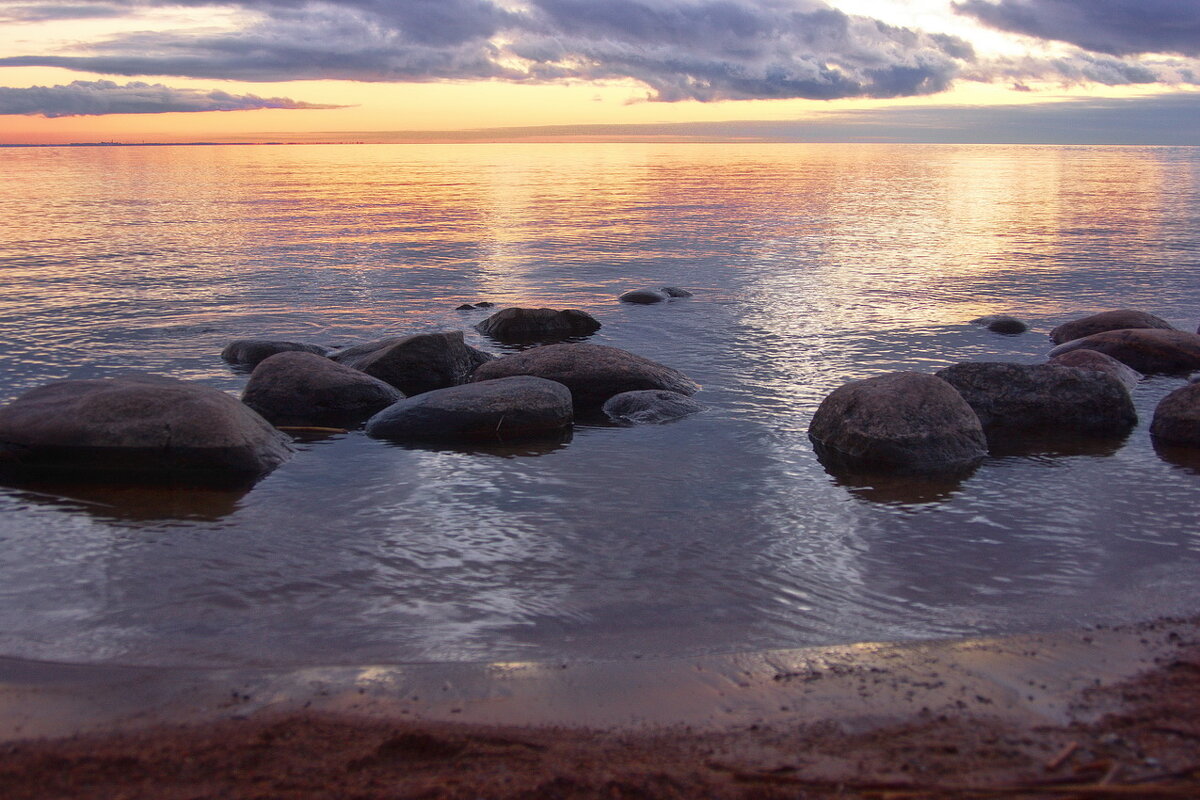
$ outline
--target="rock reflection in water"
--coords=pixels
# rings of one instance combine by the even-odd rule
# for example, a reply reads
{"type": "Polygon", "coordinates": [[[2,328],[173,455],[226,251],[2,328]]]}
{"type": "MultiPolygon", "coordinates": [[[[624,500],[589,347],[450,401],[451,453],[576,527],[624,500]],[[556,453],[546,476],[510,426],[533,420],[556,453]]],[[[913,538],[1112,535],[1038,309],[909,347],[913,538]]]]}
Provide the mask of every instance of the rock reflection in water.
{"type": "Polygon", "coordinates": [[[239,501],[248,493],[249,489],[200,488],[168,485],[59,483],[21,483],[13,487],[20,498],[37,504],[82,512],[100,521],[123,522],[167,522],[172,521],[215,522],[231,515],[237,510],[239,501]]]}
{"type": "Polygon", "coordinates": [[[1041,455],[1050,456],[1112,456],[1125,444],[1129,437],[1129,433],[1113,436],[1095,436],[1083,435],[1077,432],[1051,431],[1006,431],[1002,429],[987,429],[989,455],[993,457],[1012,457],[1041,455]]]}
{"type": "Polygon", "coordinates": [[[563,449],[572,441],[573,432],[570,428],[545,437],[514,442],[494,441],[466,442],[462,443],[401,441],[381,440],[385,445],[409,450],[439,453],[458,453],[466,455],[478,455],[502,458],[534,457],[547,455],[563,449]]]}
{"type": "Polygon", "coordinates": [[[844,487],[856,497],[875,503],[891,505],[908,505],[937,503],[950,499],[977,470],[978,465],[946,473],[889,473],[881,471],[847,470],[822,460],[822,464],[836,485],[844,487]]]}

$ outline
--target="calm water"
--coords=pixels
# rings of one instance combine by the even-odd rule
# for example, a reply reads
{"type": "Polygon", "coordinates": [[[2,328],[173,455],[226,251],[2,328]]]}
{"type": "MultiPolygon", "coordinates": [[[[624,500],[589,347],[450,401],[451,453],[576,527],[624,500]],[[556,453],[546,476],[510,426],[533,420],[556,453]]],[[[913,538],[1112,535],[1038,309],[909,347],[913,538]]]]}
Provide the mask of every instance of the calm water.
{"type": "Polygon", "coordinates": [[[873,640],[997,633],[1200,611],[1200,468],[1157,456],[1145,429],[1157,401],[1184,378],[1150,378],[1135,391],[1142,423],[1122,444],[991,457],[961,484],[843,484],[822,470],[805,435],[819,399],[844,381],[896,369],[934,370],[966,358],[1041,362],[1052,325],[1083,314],[1126,305],[1152,311],[1191,331],[1200,319],[1200,149],[826,145],[448,145],[0,150],[0,400],[55,378],[108,375],[130,367],[193,379],[237,393],[246,381],[217,358],[229,339],[260,335],[340,345],[409,332],[465,328],[476,347],[500,352],[468,328],[487,313],[452,310],[470,301],[586,309],[605,325],[593,339],[677,366],[702,384],[707,413],[661,427],[578,426],[569,443],[508,451],[405,448],[351,434],[303,442],[298,456],[245,494],[61,487],[0,488],[0,654],[61,660],[158,664],[265,664],[646,657],[873,640]],[[684,285],[696,298],[656,307],[624,307],[613,298],[628,287],[684,285]],[[1000,337],[967,322],[988,313],[1013,313],[1033,323],[1030,334],[1000,337]]]}

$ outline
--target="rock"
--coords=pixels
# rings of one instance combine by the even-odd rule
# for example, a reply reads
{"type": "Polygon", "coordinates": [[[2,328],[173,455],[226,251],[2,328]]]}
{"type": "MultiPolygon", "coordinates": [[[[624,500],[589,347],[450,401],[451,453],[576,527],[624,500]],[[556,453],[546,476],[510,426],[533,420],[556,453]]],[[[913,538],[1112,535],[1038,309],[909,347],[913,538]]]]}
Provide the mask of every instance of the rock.
{"type": "Polygon", "coordinates": [[[1003,334],[1019,334],[1028,330],[1028,324],[1014,317],[1003,315],[989,315],[972,320],[971,323],[986,327],[990,331],[1003,334]]]}
{"type": "Polygon", "coordinates": [[[1144,374],[1186,372],[1200,368],[1200,334],[1174,330],[1142,328],[1107,331],[1069,341],[1051,350],[1049,355],[1053,358],[1069,352],[1082,349],[1093,350],[1107,355],[1144,374]]]}
{"type": "Polygon", "coordinates": [[[1122,309],[1099,313],[1065,323],[1054,328],[1050,334],[1050,338],[1056,345],[1106,331],[1125,329],[1160,329],[1173,330],[1174,326],[1159,317],[1147,313],[1129,309],[1122,309]]]}
{"type": "Polygon", "coordinates": [[[491,308],[495,306],[495,303],[487,301],[482,301],[475,304],[474,303],[474,307],[478,309],[491,308]]]}
{"type": "Polygon", "coordinates": [[[613,421],[639,424],[660,423],[675,420],[704,410],[705,406],[686,395],[666,390],[641,390],[621,393],[610,398],[604,403],[602,410],[613,421]]]}
{"type": "Polygon", "coordinates": [[[274,425],[354,427],[373,414],[404,398],[404,394],[394,387],[363,372],[314,354],[301,352],[284,352],[265,359],[253,371],[242,395],[243,402],[274,425]]]}
{"type": "Polygon", "coordinates": [[[665,302],[671,299],[671,295],[661,289],[644,288],[626,292],[618,297],[619,302],[638,304],[649,304],[665,302]]]}
{"type": "Polygon", "coordinates": [[[234,485],[250,483],[289,459],[294,452],[289,438],[235,398],[208,386],[152,375],[135,374],[118,378],[58,381],[28,391],[0,410],[0,462],[6,471],[17,476],[48,475],[86,480],[131,477],[159,482],[165,480],[185,483],[234,485]]]}
{"type": "Polygon", "coordinates": [[[833,469],[900,471],[927,473],[956,471],[969,468],[986,455],[986,439],[978,417],[953,387],[932,375],[913,372],[896,372],[844,384],[825,398],[814,415],[808,433],[823,463],[833,469]]]}
{"type": "Polygon", "coordinates": [[[230,363],[251,368],[270,356],[283,352],[305,352],[325,356],[327,352],[326,348],[315,345],[294,342],[262,339],[239,339],[228,344],[221,353],[221,358],[230,363]]]}
{"type": "Polygon", "coordinates": [[[349,348],[330,355],[333,360],[364,372],[390,384],[409,397],[424,392],[466,383],[477,367],[491,360],[492,356],[465,344],[462,331],[457,331],[390,338],[349,348]]]}
{"type": "Polygon", "coordinates": [[[976,413],[985,429],[1000,429],[1008,432],[1073,431],[1096,434],[1122,434],[1137,423],[1137,417],[1129,392],[1119,380],[1106,373],[1053,364],[1031,365],[995,362],[964,362],[939,371],[936,375],[953,386],[976,413]]]}
{"type": "Polygon", "coordinates": [[[666,286],[661,288],[661,291],[672,298],[685,298],[692,297],[693,293],[687,290],[677,287],[666,286]]]}
{"type": "Polygon", "coordinates": [[[1150,433],[1159,442],[1170,445],[1179,445],[1193,447],[1200,447],[1200,383],[1189,383],[1167,395],[1157,406],[1150,428],[1150,433]]]}
{"type": "Polygon", "coordinates": [[[563,383],[571,390],[576,408],[596,408],[608,399],[623,392],[647,389],[663,389],[687,395],[693,395],[700,387],[679,371],[621,349],[586,343],[565,343],[545,345],[488,362],[476,370],[473,380],[479,381],[515,375],[532,375],[563,383]]]}
{"type": "Polygon", "coordinates": [[[454,310],[463,311],[468,311],[475,310],[475,306],[468,304],[463,304],[459,306],[454,310]]]}
{"type": "Polygon", "coordinates": [[[534,309],[513,307],[497,312],[474,326],[481,333],[503,342],[526,342],[559,340],[570,337],[581,337],[590,335],[601,327],[601,323],[585,312],[571,309],[561,311],[545,308],[534,309]]]}
{"type": "Polygon", "coordinates": [[[432,391],[396,403],[378,413],[367,422],[366,431],[370,436],[404,440],[447,441],[513,440],[556,434],[573,422],[573,405],[570,391],[561,383],[529,376],[517,376],[484,381],[432,391]]]}
{"type": "Polygon", "coordinates": [[[1103,372],[1110,375],[1118,380],[1131,392],[1144,376],[1113,358],[1095,350],[1077,349],[1052,358],[1048,363],[1103,372]]]}

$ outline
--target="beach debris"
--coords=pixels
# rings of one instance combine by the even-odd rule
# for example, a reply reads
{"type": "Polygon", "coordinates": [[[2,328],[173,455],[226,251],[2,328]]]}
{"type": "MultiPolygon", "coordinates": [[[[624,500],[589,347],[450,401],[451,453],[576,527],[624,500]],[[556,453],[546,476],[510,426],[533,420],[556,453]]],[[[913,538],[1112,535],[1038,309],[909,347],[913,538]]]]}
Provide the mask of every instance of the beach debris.
{"type": "Polygon", "coordinates": [[[575,309],[557,310],[546,308],[530,308],[510,307],[495,313],[475,325],[476,330],[500,342],[522,342],[555,341],[567,338],[588,336],[600,329],[601,323],[588,313],[575,309]]]}
{"type": "Polygon", "coordinates": [[[1049,354],[1052,358],[1079,349],[1095,350],[1110,356],[1143,374],[1188,372],[1200,368],[1200,334],[1176,330],[1144,328],[1105,331],[1067,342],[1052,349],[1049,354]]]}
{"type": "Polygon", "coordinates": [[[251,368],[270,356],[283,352],[305,352],[323,356],[327,354],[327,349],[318,345],[287,341],[264,339],[238,339],[228,344],[221,353],[221,358],[228,363],[251,368]]]}
{"type": "Polygon", "coordinates": [[[371,417],[366,424],[367,435],[382,438],[423,441],[473,441],[490,440],[511,441],[557,433],[572,424],[574,416],[571,392],[562,383],[530,376],[516,376],[478,382],[433,391],[399,401],[371,417]]]}
{"type": "Polygon", "coordinates": [[[386,382],[360,371],[315,354],[303,352],[283,352],[265,359],[254,369],[242,394],[242,401],[276,426],[311,426],[354,427],[372,415],[404,397],[402,392],[386,382]]]}
{"type": "Polygon", "coordinates": [[[493,359],[491,355],[465,344],[463,331],[452,331],[388,338],[342,350],[329,356],[335,361],[364,372],[393,386],[409,397],[425,392],[466,383],[477,367],[493,359]]]}
{"type": "Polygon", "coordinates": [[[705,410],[705,406],[687,395],[667,390],[638,390],[618,394],[608,399],[602,407],[602,411],[613,421],[634,424],[654,424],[672,421],[705,410]]]}
{"type": "Polygon", "coordinates": [[[1062,344],[1069,341],[1108,331],[1127,329],[1158,329],[1173,330],[1174,326],[1165,320],[1149,313],[1130,309],[1119,309],[1095,314],[1065,323],[1054,328],[1050,333],[1050,339],[1056,344],[1062,344]]]}
{"type": "Polygon", "coordinates": [[[969,405],[949,383],[932,375],[914,372],[895,372],[847,383],[833,391],[819,406],[807,432],[823,464],[834,470],[868,468],[888,471],[933,472],[959,470],[972,466],[986,455],[986,439],[979,419],[969,405]]]}
{"type": "Polygon", "coordinates": [[[56,381],[26,392],[0,410],[0,468],[16,476],[46,475],[83,480],[135,477],[153,482],[236,485],[252,483],[289,459],[294,451],[289,437],[273,428],[265,419],[230,395],[210,387],[151,374],[128,374],[117,378],[56,381]]]}
{"type": "Polygon", "coordinates": [[[623,392],[647,389],[663,389],[691,396],[700,386],[678,370],[618,348],[587,343],[561,343],[541,346],[493,360],[480,366],[474,373],[473,380],[480,381],[516,375],[531,375],[557,381],[570,388],[576,408],[597,408],[610,398],[623,392]]]}

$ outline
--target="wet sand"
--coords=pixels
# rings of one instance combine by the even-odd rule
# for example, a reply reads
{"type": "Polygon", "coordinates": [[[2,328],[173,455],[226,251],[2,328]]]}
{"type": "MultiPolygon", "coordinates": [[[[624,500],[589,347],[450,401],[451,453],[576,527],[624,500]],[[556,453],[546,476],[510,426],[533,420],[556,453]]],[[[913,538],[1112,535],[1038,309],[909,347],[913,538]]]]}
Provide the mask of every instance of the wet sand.
{"type": "Polygon", "coordinates": [[[76,666],[0,660],[0,795],[6,798],[787,797],[1200,797],[1200,620],[1163,620],[1139,625],[1046,635],[920,644],[872,644],[691,659],[569,664],[479,664],[219,670],[76,666]]]}

